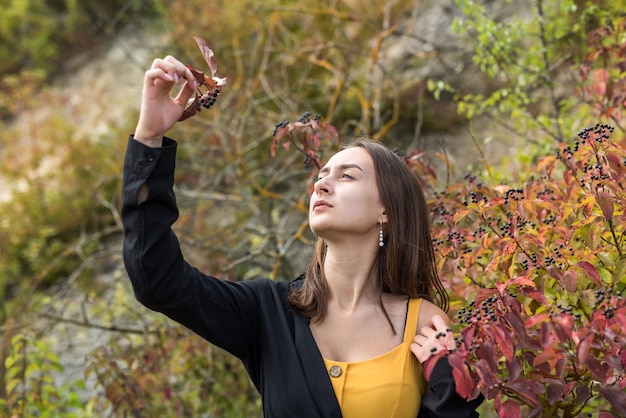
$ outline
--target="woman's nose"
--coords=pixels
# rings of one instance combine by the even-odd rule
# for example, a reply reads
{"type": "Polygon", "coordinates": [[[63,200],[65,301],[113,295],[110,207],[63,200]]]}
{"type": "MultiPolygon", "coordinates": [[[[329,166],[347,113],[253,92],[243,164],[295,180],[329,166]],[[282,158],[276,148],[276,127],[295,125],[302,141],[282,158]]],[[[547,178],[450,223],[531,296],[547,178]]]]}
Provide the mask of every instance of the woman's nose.
{"type": "Polygon", "coordinates": [[[329,193],[330,191],[330,185],[328,180],[327,179],[328,175],[316,181],[314,185],[314,189],[319,195],[321,191],[322,192],[325,193],[329,193]]]}

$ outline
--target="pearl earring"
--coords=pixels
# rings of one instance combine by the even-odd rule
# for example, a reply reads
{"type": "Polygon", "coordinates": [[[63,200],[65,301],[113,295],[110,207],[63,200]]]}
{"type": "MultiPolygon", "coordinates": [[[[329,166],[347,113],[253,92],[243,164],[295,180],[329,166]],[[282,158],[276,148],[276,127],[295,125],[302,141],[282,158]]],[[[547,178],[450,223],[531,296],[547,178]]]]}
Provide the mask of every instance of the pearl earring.
{"type": "Polygon", "coordinates": [[[380,221],[379,234],[379,247],[383,247],[384,246],[383,233],[383,226],[382,217],[380,221]]]}

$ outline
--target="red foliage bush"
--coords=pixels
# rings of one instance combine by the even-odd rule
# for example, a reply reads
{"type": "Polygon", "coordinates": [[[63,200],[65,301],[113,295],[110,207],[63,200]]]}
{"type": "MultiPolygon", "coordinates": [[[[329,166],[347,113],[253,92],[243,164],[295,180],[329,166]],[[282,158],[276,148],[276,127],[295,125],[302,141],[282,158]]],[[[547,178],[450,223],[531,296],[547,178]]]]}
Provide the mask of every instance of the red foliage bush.
{"type": "Polygon", "coordinates": [[[526,406],[530,416],[576,416],[582,412],[605,412],[604,417],[626,415],[626,299],[622,296],[626,283],[626,150],[610,140],[612,127],[599,124],[585,129],[573,145],[562,144],[557,154],[539,160],[534,174],[522,186],[488,185],[468,176],[464,183],[452,185],[431,200],[435,213],[434,241],[440,258],[440,272],[460,306],[458,318],[463,327],[456,349],[450,356],[459,393],[472,399],[480,392],[493,401],[501,417],[521,417],[520,405],[526,406]]]}

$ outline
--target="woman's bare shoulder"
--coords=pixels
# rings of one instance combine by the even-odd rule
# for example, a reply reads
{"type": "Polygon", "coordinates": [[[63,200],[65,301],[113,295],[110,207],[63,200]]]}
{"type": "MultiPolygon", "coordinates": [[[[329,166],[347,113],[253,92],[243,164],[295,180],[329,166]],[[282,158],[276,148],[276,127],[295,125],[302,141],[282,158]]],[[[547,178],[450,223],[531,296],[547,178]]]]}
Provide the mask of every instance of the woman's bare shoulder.
{"type": "Polygon", "coordinates": [[[423,299],[421,303],[419,317],[416,332],[417,334],[424,327],[432,327],[432,320],[433,316],[438,315],[442,317],[446,323],[451,323],[450,319],[446,312],[438,306],[431,302],[427,300],[423,299]]]}

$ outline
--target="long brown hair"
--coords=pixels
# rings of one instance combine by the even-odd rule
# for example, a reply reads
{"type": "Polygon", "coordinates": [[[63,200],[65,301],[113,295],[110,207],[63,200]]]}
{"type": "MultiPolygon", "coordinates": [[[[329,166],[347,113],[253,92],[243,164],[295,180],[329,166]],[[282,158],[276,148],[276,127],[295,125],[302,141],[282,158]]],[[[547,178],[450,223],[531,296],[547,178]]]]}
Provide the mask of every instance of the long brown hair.
{"type": "MultiPolygon", "coordinates": [[[[437,274],[434,251],[431,239],[430,220],[425,197],[418,178],[399,157],[383,145],[364,137],[360,137],[344,148],[361,147],[368,152],[373,160],[380,200],[386,212],[388,221],[384,227],[384,245],[380,249],[372,267],[382,291],[394,294],[406,295],[412,298],[423,298],[438,305],[447,312],[449,301],[448,295],[437,274]]],[[[322,320],[326,314],[329,291],[323,268],[326,251],[323,241],[318,238],[315,251],[310,261],[301,287],[293,287],[288,299],[294,310],[306,317],[316,320],[322,320]]]]}

